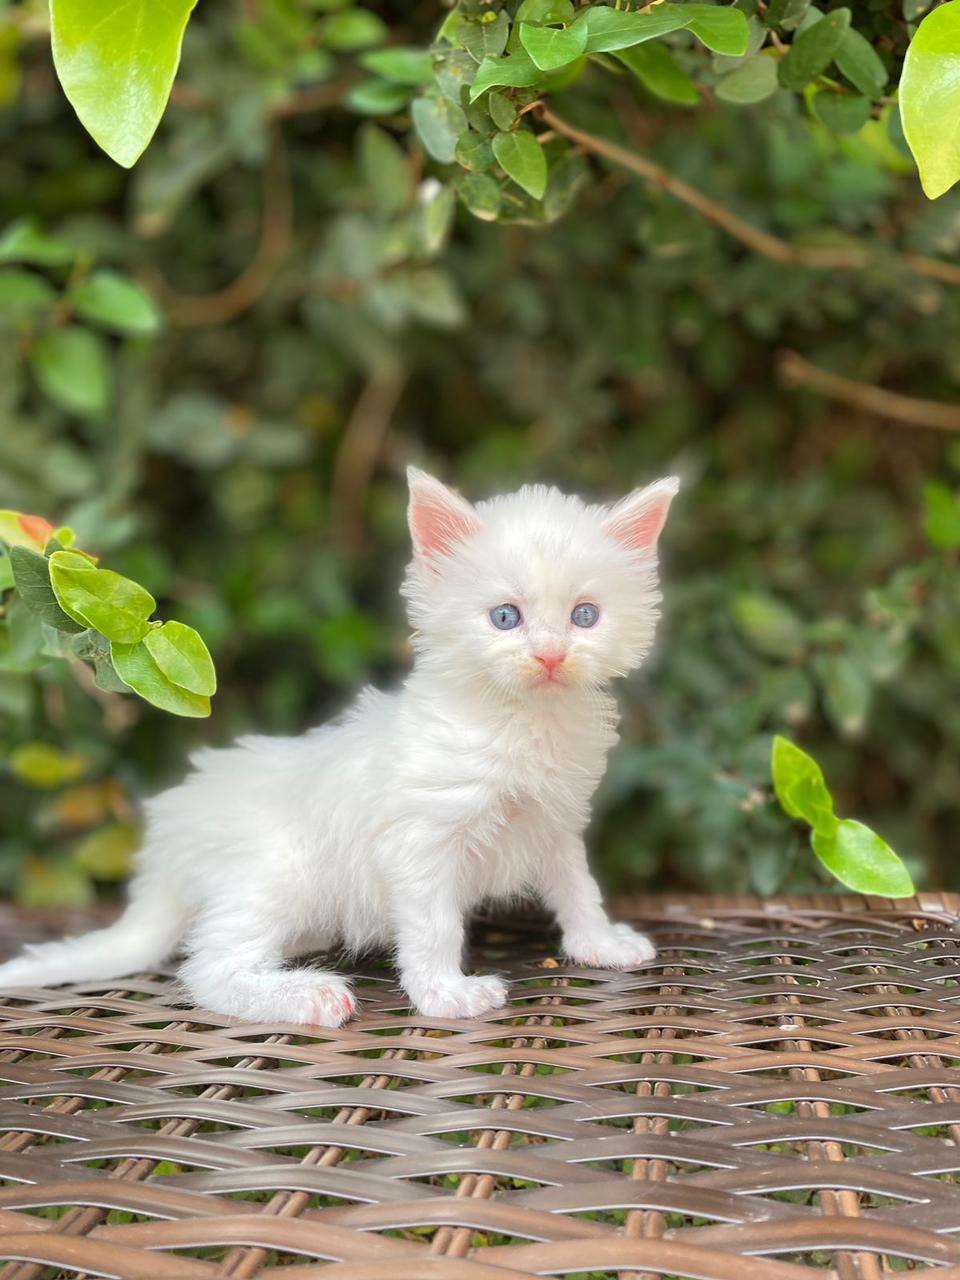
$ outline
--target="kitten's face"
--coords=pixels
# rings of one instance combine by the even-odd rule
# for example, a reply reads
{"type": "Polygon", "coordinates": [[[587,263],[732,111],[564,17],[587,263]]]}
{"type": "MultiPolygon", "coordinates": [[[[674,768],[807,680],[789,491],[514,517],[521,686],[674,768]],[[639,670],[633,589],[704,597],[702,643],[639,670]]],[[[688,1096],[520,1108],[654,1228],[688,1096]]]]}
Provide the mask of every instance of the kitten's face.
{"type": "Polygon", "coordinates": [[[588,506],[553,489],[531,488],[474,507],[430,477],[412,472],[410,521],[415,553],[404,587],[418,651],[432,665],[477,691],[543,698],[562,696],[563,690],[600,687],[640,665],[652,642],[657,616],[656,542],[677,486],[675,479],[660,481],[612,508],[588,506]]]}

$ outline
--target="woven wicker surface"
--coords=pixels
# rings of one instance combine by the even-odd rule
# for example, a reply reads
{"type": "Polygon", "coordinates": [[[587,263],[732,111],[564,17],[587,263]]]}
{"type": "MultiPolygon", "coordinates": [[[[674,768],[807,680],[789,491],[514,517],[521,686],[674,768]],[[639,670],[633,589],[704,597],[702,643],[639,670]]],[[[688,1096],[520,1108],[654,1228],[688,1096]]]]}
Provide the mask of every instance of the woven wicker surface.
{"type": "MultiPolygon", "coordinates": [[[[477,941],[476,964],[511,977],[511,1005],[475,1021],[446,1021],[413,1016],[388,967],[368,967],[357,976],[363,1017],[339,1030],[243,1025],[183,1006],[167,974],[58,990],[23,989],[0,1006],[0,1277],[4,1280],[105,1275],[148,1280],[277,1276],[281,1267],[346,1280],[500,1280],[509,1275],[702,1277],[706,1280],[804,1280],[813,1270],[838,1280],[874,1280],[884,1272],[936,1268],[936,1280],[960,1280],[960,936],[957,900],[931,896],[895,905],[847,897],[769,902],[697,899],[619,903],[619,913],[648,924],[662,949],[656,963],[627,974],[569,968],[548,958],[552,940],[532,925],[487,926],[477,941]]],[[[0,916],[5,948],[44,932],[43,922],[0,916]]]]}

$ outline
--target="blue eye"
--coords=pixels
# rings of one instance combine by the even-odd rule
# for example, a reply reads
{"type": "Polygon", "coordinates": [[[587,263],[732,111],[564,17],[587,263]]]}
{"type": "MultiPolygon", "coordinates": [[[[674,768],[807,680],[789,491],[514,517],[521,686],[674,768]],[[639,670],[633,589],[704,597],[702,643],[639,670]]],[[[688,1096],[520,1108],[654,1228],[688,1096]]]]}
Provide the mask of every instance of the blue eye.
{"type": "Polygon", "coordinates": [[[497,629],[508,630],[516,628],[522,620],[520,611],[515,605],[507,603],[498,606],[491,610],[489,614],[490,620],[497,629]]]}
{"type": "Polygon", "coordinates": [[[572,612],[571,619],[574,625],[583,628],[589,628],[594,626],[598,620],[600,612],[598,606],[592,603],[586,602],[576,606],[572,612]]]}

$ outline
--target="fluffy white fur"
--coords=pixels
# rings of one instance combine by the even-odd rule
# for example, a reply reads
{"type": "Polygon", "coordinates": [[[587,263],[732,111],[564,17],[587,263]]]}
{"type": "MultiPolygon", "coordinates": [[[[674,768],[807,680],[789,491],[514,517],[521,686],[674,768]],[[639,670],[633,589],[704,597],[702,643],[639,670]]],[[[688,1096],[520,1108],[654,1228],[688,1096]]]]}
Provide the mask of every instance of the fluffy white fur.
{"type": "Polygon", "coordinates": [[[464,916],[481,901],[536,891],[558,918],[566,955],[587,965],[630,968],[651,960],[655,949],[644,935],[607,919],[582,843],[593,794],[616,736],[617,710],[607,686],[639,665],[650,648],[658,615],[656,544],[678,482],[662,479],[611,507],[592,506],[550,488],[532,487],[473,506],[434,479],[411,469],[409,517],[415,552],[403,588],[414,630],[415,664],[401,691],[388,695],[368,688],[346,716],[297,738],[244,737],[231,749],[198,751],[186,781],[146,803],[148,826],[125,913],[114,926],[80,938],[36,946],[0,968],[2,987],[114,978],[158,965],[183,942],[182,982],[196,1004],[249,1020],[339,1025],[355,1011],[349,984],[338,975],[287,962],[293,957],[343,944],[353,952],[380,945],[395,948],[403,987],[422,1014],[465,1017],[502,1005],[508,992],[500,978],[463,974],[464,916]],[[524,622],[513,630],[496,630],[489,611],[507,601],[520,608],[524,622]],[[589,629],[572,625],[571,610],[584,601],[599,605],[599,621],[589,629]]]}

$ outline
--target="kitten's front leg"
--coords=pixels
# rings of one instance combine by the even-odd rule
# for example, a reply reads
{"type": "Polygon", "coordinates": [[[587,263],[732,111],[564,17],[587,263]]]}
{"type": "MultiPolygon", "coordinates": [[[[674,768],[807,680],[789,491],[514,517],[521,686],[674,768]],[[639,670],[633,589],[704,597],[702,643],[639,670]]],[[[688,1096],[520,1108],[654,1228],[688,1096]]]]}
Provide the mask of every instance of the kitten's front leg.
{"type": "Polygon", "coordinates": [[[555,860],[547,860],[541,889],[548,906],[554,913],[561,928],[563,950],[574,962],[595,967],[627,969],[642,965],[655,957],[657,951],[650,939],[627,924],[611,922],[603,907],[600,890],[588,867],[585,846],[580,838],[567,835],[559,839],[555,860]]]}
{"type": "Polygon", "coordinates": [[[502,980],[493,976],[473,976],[462,973],[462,961],[465,939],[463,915],[456,898],[451,855],[446,851],[438,851],[437,855],[420,864],[419,873],[405,875],[393,885],[392,903],[401,984],[421,1014],[444,1018],[470,1017],[503,1005],[508,998],[508,988],[502,980]]]}

